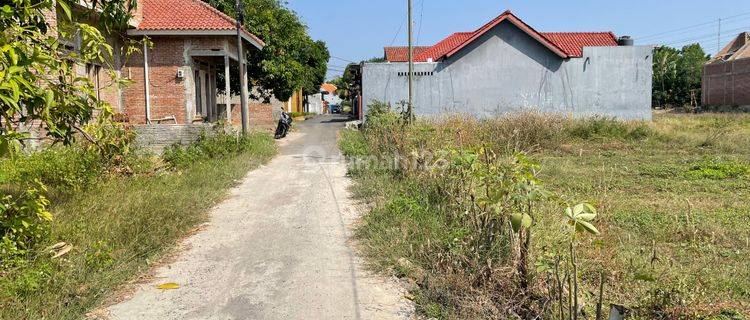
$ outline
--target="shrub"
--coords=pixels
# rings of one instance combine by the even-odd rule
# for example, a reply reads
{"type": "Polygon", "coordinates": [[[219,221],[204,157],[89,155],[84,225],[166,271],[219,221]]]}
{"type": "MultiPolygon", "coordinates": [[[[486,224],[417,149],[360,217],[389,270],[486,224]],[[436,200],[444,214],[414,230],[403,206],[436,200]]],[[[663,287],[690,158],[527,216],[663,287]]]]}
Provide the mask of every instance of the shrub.
{"type": "Polygon", "coordinates": [[[637,122],[625,122],[613,118],[601,117],[590,117],[592,118],[578,119],[573,121],[567,126],[566,131],[570,137],[582,139],[586,140],[608,138],[615,139],[639,140],[654,135],[653,130],[643,123],[637,122]]]}
{"type": "Polygon", "coordinates": [[[49,228],[49,224],[52,220],[52,215],[47,209],[50,203],[42,193],[47,190],[38,182],[38,188],[30,188],[16,199],[10,195],[0,197],[0,233],[2,237],[0,244],[0,266],[5,267],[5,261],[24,254],[39,241],[45,238],[48,234],[49,228]]]}
{"type": "Polygon", "coordinates": [[[80,145],[73,146],[57,146],[14,159],[10,161],[14,167],[12,176],[6,178],[6,182],[20,186],[37,180],[50,187],[70,188],[75,189],[83,188],[90,184],[105,171],[106,167],[100,155],[96,150],[84,148],[80,145]]]}
{"type": "Polygon", "coordinates": [[[193,163],[237,154],[253,150],[264,148],[271,148],[275,145],[271,137],[267,133],[257,132],[244,135],[237,135],[230,133],[218,133],[213,135],[209,135],[205,133],[201,135],[198,141],[186,146],[176,144],[166,149],[162,158],[174,168],[180,168],[185,167],[193,163]]]}
{"type": "Polygon", "coordinates": [[[349,157],[364,156],[369,154],[368,145],[364,137],[359,131],[345,130],[340,132],[339,146],[345,156],[349,157]]]}

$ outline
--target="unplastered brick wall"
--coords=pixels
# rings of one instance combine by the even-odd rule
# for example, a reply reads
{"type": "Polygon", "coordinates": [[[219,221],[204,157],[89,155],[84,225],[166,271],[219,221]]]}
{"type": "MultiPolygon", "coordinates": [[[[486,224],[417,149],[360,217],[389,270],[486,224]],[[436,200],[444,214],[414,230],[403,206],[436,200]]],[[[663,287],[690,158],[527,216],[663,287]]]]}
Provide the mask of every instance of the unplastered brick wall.
{"type": "MultiPolygon", "coordinates": [[[[248,104],[249,118],[251,129],[257,129],[271,131],[275,130],[278,119],[274,111],[277,107],[269,103],[262,103],[252,102],[248,104]]],[[[232,124],[236,127],[241,127],[241,106],[238,104],[232,104],[232,124]]]]}
{"type": "MultiPolygon", "coordinates": [[[[184,124],[188,118],[186,107],[187,101],[186,86],[186,78],[190,76],[190,69],[185,57],[185,39],[180,37],[155,37],[151,39],[154,46],[148,49],[151,111],[151,119],[155,120],[170,117],[175,117],[178,123],[184,124]],[[179,79],[176,75],[181,68],[185,71],[185,78],[179,79]]],[[[133,81],[124,91],[125,103],[124,111],[129,117],[132,123],[141,124],[146,123],[146,103],[144,83],[143,52],[132,55],[123,71],[123,75],[133,81]]]]}
{"type": "Polygon", "coordinates": [[[703,101],[705,105],[714,106],[750,106],[750,58],[710,64],[705,66],[703,82],[703,101]]]}

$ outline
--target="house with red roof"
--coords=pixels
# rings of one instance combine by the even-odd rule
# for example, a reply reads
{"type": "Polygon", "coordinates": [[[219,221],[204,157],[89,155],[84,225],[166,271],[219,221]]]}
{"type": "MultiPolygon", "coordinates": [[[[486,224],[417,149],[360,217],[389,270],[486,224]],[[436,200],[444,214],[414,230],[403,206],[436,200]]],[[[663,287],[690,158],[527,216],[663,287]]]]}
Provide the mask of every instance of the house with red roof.
{"type": "MultiPolygon", "coordinates": [[[[103,33],[115,50],[115,57],[111,63],[93,63],[80,67],[80,73],[89,77],[95,85],[99,97],[110,104],[123,119],[134,125],[159,125],[188,126],[223,121],[241,126],[240,98],[236,95],[224,94],[239,84],[230,83],[248,75],[239,75],[239,63],[247,63],[246,56],[254,54],[264,47],[264,42],[256,36],[243,28],[240,35],[244,56],[238,56],[238,38],[235,20],[200,0],[138,0],[127,30],[120,30],[115,34],[103,33]],[[123,41],[144,41],[139,51],[128,54],[119,51],[123,41]],[[115,85],[109,75],[111,71],[130,81],[126,86],[115,85]]],[[[265,103],[248,99],[250,127],[271,128],[275,127],[274,110],[284,107],[284,103],[265,103]]],[[[60,19],[62,12],[46,13],[48,21],[54,26],[65,23],[65,19],[60,19]]],[[[67,48],[74,51],[81,41],[74,39],[59,39],[67,42],[67,48]]],[[[76,10],[84,13],[86,1],[81,1],[76,10]]],[[[181,135],[182,130],[174,130],[175,135],[181,135]]]]}
{"type": "MultiPolygon", "coordinates": [[[[627,119],[651,119],[652,46],[635,46],[629,37],[617,38],[613,32],[539,32],[508,10],[473,31],[453,33],[431,46],[414,47],[414,110],[417,115],[428,116],[459,113],[488,117],[526,110],[533,110],[573,116],[599,115],[627,119]]],[[[367,106],[377,101],[395,105],[407,100],[408,47],[384,47],[384,63],[363,63],[362,68],[362,103],[366,113],[367,106]]]]}

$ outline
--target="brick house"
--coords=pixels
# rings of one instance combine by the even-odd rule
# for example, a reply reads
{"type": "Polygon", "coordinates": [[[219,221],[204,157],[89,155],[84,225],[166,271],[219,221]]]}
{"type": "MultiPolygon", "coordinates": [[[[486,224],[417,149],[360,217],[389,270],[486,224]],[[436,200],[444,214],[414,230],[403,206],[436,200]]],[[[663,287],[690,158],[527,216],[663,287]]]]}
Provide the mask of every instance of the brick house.
{"type": "Polygon", "coordinates": [[[744,31],[729,43],[711,60],[704,66],[702,84],[702,102],[704,106],[723,107],[741,107],[746,109],[750,109],[750,33],[744,31]]]}
{"type": "MultiPolygon", "coordinates": [[[[241,125],[240,98],[218,92],[229,92],[232,79],[239,79],[239,63],[247,63],[246,59],[238,59],[238,40],[235,20],[200,0],[138,0],[138,5],[129,24],[129,28],[122,32],[125,40],[149,40],[138,51],[128,56],[119,51],[123,41],[122,35],[103,34],[115,49],[114,60],[110,63],[93,63],[79,67],[78,74],[87,75],[95,85],[99,97],[112,105],[116,112],[123,114],[130,123],[136,125],[162,125],[183,126],[224,120],[235,125],[241,125]],[[113,71],[121,77],[130,81],[129,85],[122,87],[115,86],[107,71],[113,71]]],[[[248,100],[250,127],[269,129],[275,126],[274,109],[284,104],[277,101],[270,103],[248,100]]],[[[243,48],[248,55],[263,48],[265,42],[243,28],[241,35],[243,48]]],[[[63,27],[64,19],[58,19],[62,13],[47,13],[47,20],[54,29],[63,27]]],[[[59,39],[67,42],[66,46],[73,50],[81,43],[75,39],[59,39]]],[[[81,6],[77,10],[87,9],[81,6]]]]}

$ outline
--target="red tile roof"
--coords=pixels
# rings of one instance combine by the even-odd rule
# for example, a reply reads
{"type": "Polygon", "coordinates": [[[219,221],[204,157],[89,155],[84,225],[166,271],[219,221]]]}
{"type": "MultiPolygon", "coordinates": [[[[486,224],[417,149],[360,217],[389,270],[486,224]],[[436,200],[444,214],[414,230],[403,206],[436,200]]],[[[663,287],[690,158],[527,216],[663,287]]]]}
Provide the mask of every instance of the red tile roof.
{"type": "MultiPolygon", "coordinates": [[[[507,10],[502,14],[473,32],[459,32],[451,35],[431,47],[421,49],[419,54],[415,48],[415,62],[425,62],[429,59],[436,61],[453,55],[503,21],[508,21],[536,40],[562,58],[581,57],[584,46],[618,46],[616,39],[612,32],[566,32],[544,33],[538,32],[507,10]]],[[[406,49],[402,49],[403,53],[397,49],[404,47],[388,47],[386,51],[386,59],[391,62],[407,62],[406,49]]]]}
{"type": "Polygon", "coordinates": [[[324,91],[329,93],[330,94],[335,94],[335,93],[337,90],[337,86],[334,85],[329,83],[323,83],[321,86],[321,91],[324,91]]]}
{"type": "MultiPolygon", "coordinates": [[[[384,49],[385,55],[385,59],[390,62],[408,62],[408,46],[400,46],[398,47],[385,47],[384,49]]],[[[415,57],[424,51],[431,47],[425,46],[416,46],[413,48],[415,57]]]]}
{"type": "Polygon", "coordinates": [[[456,47],[463,43],[467,40],[473,36],[474,32],[459,32],[453,34],[426,50],[416,56],[415,61],[425,62],[429,59],[437,60],[442,57],[456,47]]]}
{"type": "MultiPolygon", "coordinates": [[[[167,30],[172,31],[230,31],[236,29],[236,20],[230,17],[206,3],[200,0],[143,0],[139,1],[142,12],[142,20],[135,29],[145,31],[163,31],[167,30]]],[[[243,29],[245,35],[256,41],[262,46],[263,42],[253,34],[243,29]]]]}
{"type": "Polygon", "coordinates": [[[545,33],[547,32],[541,34],[564,51],[569,57],[582,57],[583,53],[583,47],[612,46],[617,46],[618,44],[615,35],[611,32],[555,32],[545,33]]]}

